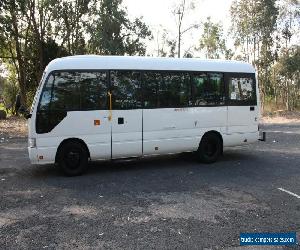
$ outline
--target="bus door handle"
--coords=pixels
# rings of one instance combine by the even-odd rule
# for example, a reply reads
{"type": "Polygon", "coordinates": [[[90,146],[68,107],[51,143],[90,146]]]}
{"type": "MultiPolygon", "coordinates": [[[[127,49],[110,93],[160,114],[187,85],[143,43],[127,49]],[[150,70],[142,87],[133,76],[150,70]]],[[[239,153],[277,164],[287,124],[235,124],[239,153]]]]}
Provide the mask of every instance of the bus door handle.
{"type": "Polygon", "coordinates": [[[250,111],[254,111],[255,109],[255,107],[254,106],[250,106],[250,111]]]}

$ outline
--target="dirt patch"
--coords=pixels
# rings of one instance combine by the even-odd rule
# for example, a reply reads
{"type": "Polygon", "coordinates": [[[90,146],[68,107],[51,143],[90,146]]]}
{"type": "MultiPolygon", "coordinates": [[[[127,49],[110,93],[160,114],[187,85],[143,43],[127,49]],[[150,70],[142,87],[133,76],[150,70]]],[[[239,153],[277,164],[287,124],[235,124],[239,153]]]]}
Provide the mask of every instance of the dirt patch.
{"type": "Polygon", "coordinates": [[[11,116],[4,120],[0,120],[0,140],[5,140],[6,138],[13,137],[26,137],[27,135],[27,123],[26,119],[21,117],[11,116]]]}
{"type": "Polygon", "coordinates": [[[263,114],[263,116],[261,119],[262,123],[273,124],[277,124],[296,123],[300,123],[300,112],[298,111],[292,111],[276,110],[278,111],[270,112],[263,114]]]}

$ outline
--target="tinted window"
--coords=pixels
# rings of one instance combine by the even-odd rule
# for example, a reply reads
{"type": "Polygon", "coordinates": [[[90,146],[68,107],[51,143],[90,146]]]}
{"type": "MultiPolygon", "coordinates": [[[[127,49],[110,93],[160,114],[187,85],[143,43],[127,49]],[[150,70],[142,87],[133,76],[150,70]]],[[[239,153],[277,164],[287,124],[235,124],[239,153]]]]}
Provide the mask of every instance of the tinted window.
{"type": "Polygon", "coordinates": [[[180,107],[184,107],[189,106],[189,102],[191,98],[190,83],[190,79],[188,73],[174,72],[144,72],[143,75],[144,104],[144,108],[163,108],[180,107]]]}
{"type": "Polygon", "coordinates": [[[52,129],[49,128],[49,111],[51,98],[52,88],[54,80],[54,76],[52,75],[51,74],[43,88],[42,94],[41,95],[39,104],[36,117],[36,129],[37,133],[43,133],[48,132],[52,129]]]}
{"type": "Polygon", "coordinates": [[[223,74],[219,73],[194,73],[192,79],[193,104],[193,106],[197,106],[216,105],[224,105],[225,101],[224,93],[223,74]]]}
{"type": "Polygon", "coordinates": [[[44,87],[43,92],[42,92],[40,101],[39,106],[39,110],[44,110],[44,111],[49,109],[50,102],[51,98],[52,86],[54,80],[54,76],[52,75],[50,75],[47,82],[44,87]]]}
{"type": "Polygon", "coordinates": [[[68,72],[54,72],[49,76],[45,85],[44,85],[40,100],[37,113],[36,126],[37,133],[44,133],[49,132],[66,116],[68,111],[92,110],[107,109],[107,78],[105,72],[79,72],[72,71],[68,72]]]}
{"type": "Polygon", "coordinates": [[[107,94],[108,90],[107,85],[107,74],[104,72],[82,72],[80,76],[80,99],[81,103],[80,104],[81,110],[100,110],[107,109],[107,94]]]}
{"type": "Polygon", "coordinates": [[[162,108],[167,107],[171,108],[172,107],[182,107],[189,106],[190,93],[190,89],[189,78],[188,74],[172,72],[168,72],[163,74],[163,81],[160,82],[158,94],[159,106],[160,107],[162,108]]]}
{"type": "Polygon", "coordinates": [[[162,75],[158,72],[143,72],[142,78],[143,80],[143,94],[144,108],[156,108],[158,105],[158,88],[162,81],[162,75]]]}
{"type": "Polygon", "coordinates": [[[73,111],[80,110],[80,84],[81,72],[55,72],[54,75],[54,82],[51,100],[51,105],[50,110],[53,111],[60,110],[69,111],[73,111]]]}
{"type": "Polygon", "coordinates": [[[113,93],[113,109],[135,109],[142,108],[141,90],[140,73],[131,71],[111,71],[110,74],[111,82],[113,93]]]}
{"type": "Polygon", "coordinates": [[[254,78],[250,77],[229,77],[229,98],[232,103],[249,104],[255,104],[256,102],[256,98],[255,83],[254,78]]]}

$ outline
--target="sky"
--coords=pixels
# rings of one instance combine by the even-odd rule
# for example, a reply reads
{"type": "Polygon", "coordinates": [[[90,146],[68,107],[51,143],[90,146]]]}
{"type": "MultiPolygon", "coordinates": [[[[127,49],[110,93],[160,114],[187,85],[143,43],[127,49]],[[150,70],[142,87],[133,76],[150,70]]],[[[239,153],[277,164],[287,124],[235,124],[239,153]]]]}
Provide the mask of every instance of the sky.
{"type": "MultiPolygon", "coordinates": [[[[176,38],[177,34],[176,24],[176,20],[171,10],[183,0],[123,0],[123,5],[127,7],[128,13],[130,17],[136,17],[143,16],[145,23],[149,25],[154,34],[154,35],[162,33],[162,27],[167,29],[170,36],[176,38]]],[[[204,22],[209,15],[212,21],[222,23],[224,30],[224,35],[226,36],[230,26],[230,7],[233,0],[194,0],[195,5],[195,9],[191,11],[184,17],[183,24],[183,28],[188,27],[192,24],[204,22]]],[[[192,30],[184,34],[182,47],[183,47],[181,54],[186,50],[192,46],[198,44],[201,36],[201,25],[199,30],[192,30]]],[[[156,55],[157,42],[153,41],[147,44],[147,54],[151,54],[156,55]]],[[[232,44],[227,45],[232,47],[232,44]]],[[[229,43],[233,42],[229,40],[229,43]]]]}

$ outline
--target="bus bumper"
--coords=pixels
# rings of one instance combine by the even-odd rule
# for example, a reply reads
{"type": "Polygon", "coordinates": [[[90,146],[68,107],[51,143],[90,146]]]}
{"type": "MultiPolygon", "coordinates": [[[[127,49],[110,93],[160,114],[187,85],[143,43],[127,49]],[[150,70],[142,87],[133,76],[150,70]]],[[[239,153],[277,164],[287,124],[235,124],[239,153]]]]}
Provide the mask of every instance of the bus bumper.
{"type": "Polygon", "coordinates": [[[31,164],[40,164],[38,165],[47,164],[53,164],[55,163],[56,147],[50,147],[40,148],[32,147],[28,147],[29,156],[31,164]]]}
{"type": "Polygon", "coordinates": [[[38,159],[38,155],[37,148],[33,147],[35,148],[31,147],[28,147],[28,151],[29,157],[31,164],[39,164],[38,159]]]}
{"type": "Polygon", "coordinates": [[[257,140],[262,141],[266,141],[266,132],[260,131],[259,132],[259,139],[257,140]]]}

